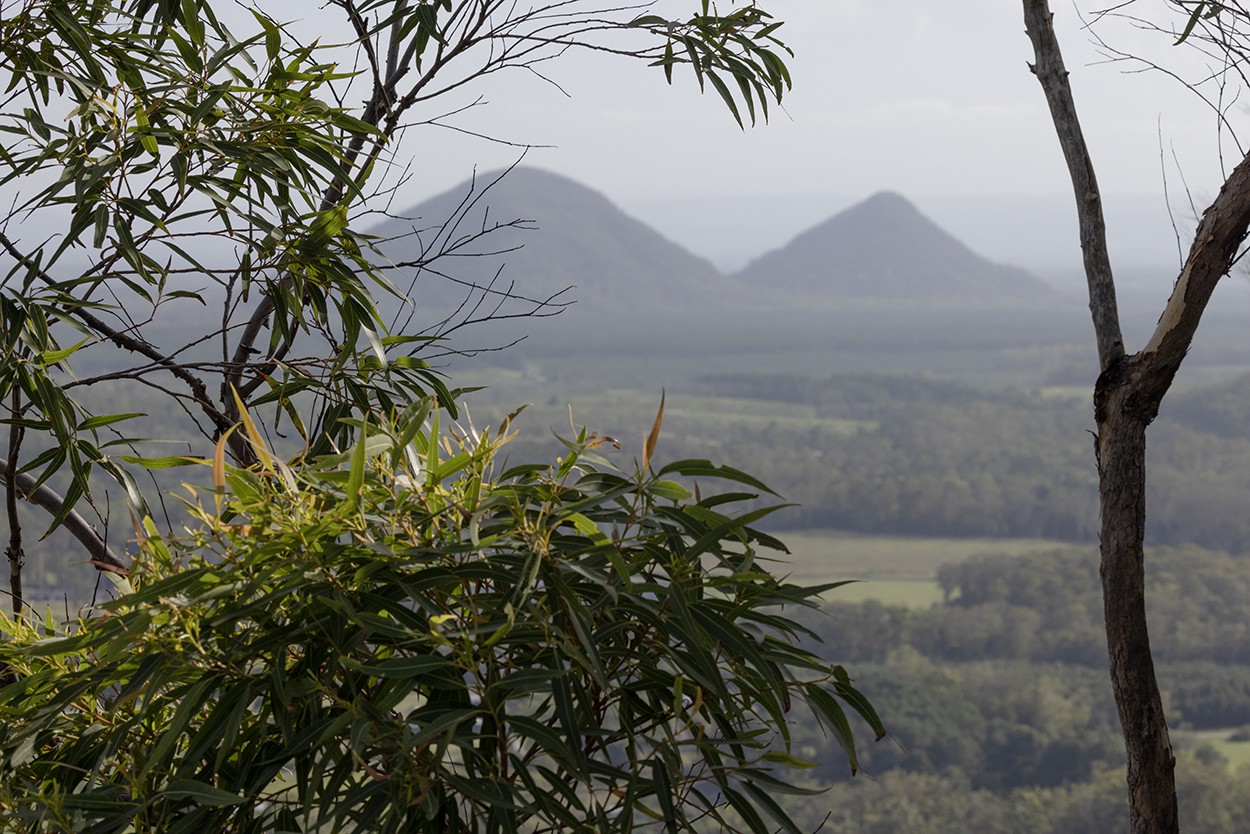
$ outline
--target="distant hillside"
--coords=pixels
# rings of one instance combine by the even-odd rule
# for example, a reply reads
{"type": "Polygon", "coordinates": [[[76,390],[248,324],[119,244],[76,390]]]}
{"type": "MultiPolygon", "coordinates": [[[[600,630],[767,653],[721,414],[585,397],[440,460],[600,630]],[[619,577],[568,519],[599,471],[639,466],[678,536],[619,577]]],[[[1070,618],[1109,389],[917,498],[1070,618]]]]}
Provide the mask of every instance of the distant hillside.
{"type": "Polygon", "coordinates": [[[901,195],[884,191],[797,236],[792,242],[755,260],[734,278],[753,287],[802,296],[810,301],[840,305],[921,305],[937,308],[1010,308],[1039,305],[1053,307],[1072,304],[1066,297],[1023,270],[993,263],[981,257],[929,220],[901,195]]]}
{"type": "Polygon", "coordinates": [[[1250,375],[1243,375],[1216,385],[1176,391],[1168,396],[1161,409],[1159,425],[1166,425],[1172,420],[1222,438],[1250,439],[1250,375]]]}
{"type": "MultiPolygon", "coordinates": [[[[601,194],[564,177],[531,168],[516,168],[503,177],[499,171],[484,174],[402,213],[411,221],[390,220],[370,232],[394,240],[383,248],[395,262],[418,259],[423,251],[451,250],[428,271],[415,276],[417,304],[433,313],[450,309],[464,300],[471,284],[506,289],[531,299],[545,299],[571,287],[559,299],[577,302],[571,313],[577,319],[648,311],[690,312],[724,297],[727,281],[709,261],[699,258],[623,212],[601,194]],[[454,229],[441,226],[449,218],[459,219],[454,229]]],[[[404,287],[417,271],[404,269],[395,278],[404,287]]]]}

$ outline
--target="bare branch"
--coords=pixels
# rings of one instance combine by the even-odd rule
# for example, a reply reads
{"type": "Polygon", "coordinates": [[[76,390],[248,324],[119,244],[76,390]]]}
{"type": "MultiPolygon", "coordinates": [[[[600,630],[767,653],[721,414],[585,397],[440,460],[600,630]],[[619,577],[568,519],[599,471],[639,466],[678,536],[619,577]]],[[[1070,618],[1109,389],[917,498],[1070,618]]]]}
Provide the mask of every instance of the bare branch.
{"type": "Polygon", "coordinates": [[[1216,199],[1204,213],[1188,256],[1164,311],[1143,353],[1159,373],[1149,392],[1152,397],[1161,400],[1189,349],[1204,310],[1218,281],[1229,273],[1250,227],[1250,154],[1230,174],[1216,199]]]}
{"type": "Polygon", "coordinates": [[[1092,162],[1081,129],[1066,70],[1052,24],[1053,16],[1045,0],[1024,0],[1024,10],[1027,32],[1034,46],[1035,63],[1029,66],[1042,85],[1071,178],[1078,214],[1082,250],[1101,370],[1105,370],[1126,354],[1119,322],[1115,288],[1106,241],[1106,234],[1100,194],[1092,162]]]}
{"type": "MultiPolygon", "coordinates": [[[[12,600],[12,609],[15,617],[21,617],[24,601],[22,571],[24,564],[24,553],[22,533],[22,524],[17,509],[18,486],[15,472],[11,466],[5,473],[6,510],[9,524],[10,538],[7,550],[9,565],[9,590],[12,600]]],[[[21,389],[15,385],[12,392],[10,410],[13,422],[9,426],[8,460],[17,462],[25,430],[20,420],[21,414],[21,389]]]]}
{"type": "MultiPolygon", "coordinates": [[[[187,385],[198,405],[214,423],[219,431],[224,431],[232,425],[231,421],[215,407],[207,391],[207,387],[203,380],[188,371],[185,366],[173,360],[146,341],[112,328],[101,319],[85,309],[73,307],[66,310],[68,314],[78,319],[117,347],[143,356],[187,385]]],[[[29,269],[33,269],[42,282],[50,286],[55,286],[55,280],[41,269],[37,269],[32,261],[26,257],[4,233],[0,233],[0,245],[13,257],[29,269]]]]}
{"type": "MultiPolygon", "coordinates": [[[[123,572],[129,570],[126,561],[116,554],[90,522],[74,509],[67,516],[61,525],[82,544],[93,561],[123,572]]],[[[7,459],[0,458],[0,475],[13,479],[19,491],[27,501],[44,509],[54,516],[60,513],[66,499],[45,484],[37,485],[37,479],[27,473],[13,472],[7,459]]]]}

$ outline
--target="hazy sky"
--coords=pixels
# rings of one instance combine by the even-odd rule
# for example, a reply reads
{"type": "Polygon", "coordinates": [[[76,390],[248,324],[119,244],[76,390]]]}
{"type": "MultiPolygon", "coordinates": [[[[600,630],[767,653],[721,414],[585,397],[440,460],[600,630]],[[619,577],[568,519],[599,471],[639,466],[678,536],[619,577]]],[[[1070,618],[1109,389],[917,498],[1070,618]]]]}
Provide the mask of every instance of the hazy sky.
{"type": "MultiPolygon", "coordinates": [[[[548,68],[572,98],[538,82],[510,86],[482,111],[482,122],[509,139],[559,145],[530,157],[548,168],[569,172],[627,199],[692,189],[704,194],[793,193],[814,190],[865,193],[889,186],[915,194],[1055,193],[1065,188],[1040,89],[1025,66],[1031,55],[1018,3],[1001,0],[962,0],[957,4],[935,4],[929,0],[759,0],[786,23],[780,33],[796,53],[791,63],[796,87],[770,124],[739,132],[716,95],[699,96],[692,78],[677,75],[671,90],[657,70],[598,55],[570,56],[548,68]]],[[[1194,120],[1202,113],[1161,77],[1125,77],[1117,68],[1084,66],[1097,58],[1071,7],[1058,8],[1075,87],[1110,191],[1139,190],[1142,176],[1157,182],[1159,118],[1167,139],[1210,139],[1211,119],[1194,120]]],[[[692,0],[668,0],[664,5],[679,9],[696,4],[692,0]]]]}
{"type": "MultiPolygon", "coordinates": [[[[463,129],[516,144],[503,145],[435,126],[415,127],[404,139],[399,156],[412,158],[411,179],[395,197],[398,211],[463,182],[473,173],[512,164],[529,143],[525,163],[562,173],[604,193],[622,208],[723,267],[737,267],[856,202],[884,189],[896,190],[983,255],[1046,273],[1075,272],[1081,263],[1068,180],[1039,85],[1026,68],[1032,54],[1018,0],[757,0],[784,23],[779,34],[792,49],[793,90],[767,123],[740,130],[716,94],[700,95],[693,77],[678,67],[670,87],[660,69],[601,53],[574,51],[542,67],[560,88],[524,71],[481,79],[414,116],[422,120],[484,100],[451,121],[463,129]]],[[[1153,269],[1160,284],[1169,286],[1179,256],[1164,196],[1164,169],[1182,237],[1192,235],[1193,220],[1182,184],[1190,185],[1201,207],[1220,187],[1221,149],[1232,166],[1242,155],[1231,140],[1222,142],[1212,109],[1170,77],[1107,61],[1083,27],[1094,0],[1052,1],[1074,89],[1105,194],[1113,255],[1124,267],[1153,269]]],[[[1109,43],[1188,74],[1203,67],[1189,48],[1173,48],[1170,38],[1106,20],[1095,31],[1109,43]]],[[[333,41],[342,22],[339,11],[301,0],[256,0],[268,13],[303,26],[303,35],[333,41]]],[[[682,17],[697,9],[700,0],[656,0],[658,12],[682,17]]],[[[255,23],[241,6],[221,6],[241,36],[255,31],[255,23]]],[[[1165,0],[1134,0],[1128,10],[1161,10],[1165,0]]],[[[1245,105],[1230,110],[1233,120],[1246,121],[1245,105]]]]}
{"type": "MultiPolygon", "coordinates": [[[[692,78],[676,75],[670,89],[658,69],[595,54],[568,55],[547,69],[570,96],[531,77],[516,76],[479,87],[490,103],[464,118],[464,125],[516,142],[554,146],[530,151],[525,161],[572,177],[603,192],[627,210],[712,258],[731,263],[776,246],[807,226],[881,189],[896,189],[990,257],[1041,267],[1080,263],[1069,225],[1069,185],[1039,85],[1025,67],[1032,54],[1018,1],[968,0],[945,4],[916,0],[759,0],[785,24],[780,33],[793,50],[794,90],[768,124],[740,131],[714,93],[700,97],[692,78]]],[[[1053,3],[1074,89],[1108,204],[1113,245],[1132,264],[1176,261],[1164,197],[1161,149],[1168,160],[1167,174],[1182,226],[1192,226],[1180,183],[1180,172],[1197,195],[1209,198],[1220,184],[1217,125],[1210,108],[1162,73],[1127,73],[1128,66],[1104,61],[1078,16],[1096,7],[1053,3]]],[[[518,151],[431,129],[410,136],[409,151],[438,158],[437,165],[423,165],[405,194],[419,199],[457,184],[477,165],[485,170],[514,160],[518,151]]],[[[1189,49],[1171,47],[1167,38],[1111,21],[1097,30],[1108,42],[1134,52],[1146,51],[1173,67],[1194,66],[1189,49]]],[[[662,7],[679,12],[696,6],[695,0],[662,0],[662,7]]],[[[1234,162],[1240,157],[1231,144],[1224,150],[1234,162]]],[[[1137,0],[1156,9],[1162,0],[1137,0]]]]}

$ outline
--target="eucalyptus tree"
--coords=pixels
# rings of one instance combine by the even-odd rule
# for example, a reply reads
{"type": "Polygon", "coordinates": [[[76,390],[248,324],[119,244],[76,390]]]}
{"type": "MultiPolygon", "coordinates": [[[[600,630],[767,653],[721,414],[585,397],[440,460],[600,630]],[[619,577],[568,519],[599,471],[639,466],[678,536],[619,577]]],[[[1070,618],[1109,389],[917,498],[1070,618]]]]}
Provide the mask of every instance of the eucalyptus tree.
{"type": "Polygon", "coordinates": [[[225,435],[202,475],[213,487],[185,494],[196,523],[181,536],[160,535],[150,518],[129,578],[113,577],[124,592],[68,635],[51,624],[0,615],[0,661],[12,680],[0,688],[0,829],[81,832],[476,832],[801,831],[776,796],[797,791],[785,769],[816,766],[797,757],[788,724],[804,713],[844,748],[854,769],[857,749],[848,716],[858,714],[880,735],[881,722],[845,672],[798,644],[805,631],[790,618],[794,606],[814,605],[825,588],[798,586],[772,576],[763,566],[781,543],[751,525],[771,509],[738,510],[746,495],[712,491],[717,482],[757,491],[766,487],[742,472],[696,460],[649,466],[659,434],[659,417],[633,473],[612,470],[595,452],[610,441],[580,430],[557,463],[496,470],[513,431],[509,423],[483,432],[441,423],[429,398],[379,425],[364,422],[350,450],[289,465],[272,453],[244,409],[242,434],[258,458],[249,469],[227,464],[225,435]]]}
{"type": "MultiPolygon", "coordinates": [[[[309,455],[346,447],[354,433],[352,418],[382,414],[432,393],[454,413],[454,397],[426,360],[447,333],[495,316],[545,314],[557,302],[520,297],[501,287],[474,287],[456,317],[437,323],[383,315],[380,308],[411,309],[413,276],[449,272],[439,261],[490,229],[450,231],[462,216],[435,220],[418,259],[389,263],[360,227],[383,214],[405,171],[424,164],[401,139],[412,124],[444,119],[447,96],[502,71],[533,71],[571,49],[597,50],[655,65],[669,78],[686,71],[721,95],[739,125],[762,117],[791,85],[775,20],[752,2],[722,12],[705,1],[687,18],[656,15],[648,6],[562,0],[523,5],[497,0],[341,0],[301,6],[299,29],[278,19],[288,5],[257,3],[227,21],[209,0],[1,0],[0,16],[0,193],[8,205],[0,230],[0,390],[9,429],[0,465],[8,498],[10,585],[15,611],[21,604],[22,536],[17,504],[22,497],[49,511],[53,526],[65,524],[98,567],[125,571],[126,559],[91,520],[102,516],[92,474],[122,484],[138,518],[149,514],[137,472],[202,456],[240,420],[239,402],[288,425],[309,455]],[[139,442],[136,410],[99,413],[90,392],[138,385],[183,418],[175,454],[155,455],[139,442]]],[[[225,453],[238,464],[255,463],[250,445],[231,433],[225,453]]]]}
{"type": "Polygon", "coordinates": [[[804,634],[783,606],[813,605],[822,590],[784,583],[765,569],[764,554],[783,546],[751,525],[769,509],[735,510],[756,493],[708,491],[709,481],[764,491],[750,475],[697,460],[654,466],[663,405],[633,473],[616,472],[594,452],[610,440],[580,430],[557,462],[501,467],[510,421],[491,434],[455,424],[455,396],[421,353],[441,335],[491,316],[541,314],[549,303],[478,286],[459,315],[424,331],[382,309],[412,303],[404,288],[419,271],[452,273],[438,261],[488,229],[434,233],[419,259],[391,264],[358,226],[384,209],[404,164],[405,127],[438,111],[439,98],[498,70],[532,69],[574,47],[614,53],[656,65],[670,81],[680,68],[718,92],[740,125],[761,118],[790,85],[775,21],[753,3],[672,20],[641,6],[558,0],[527,6],[496,0],[338,0],[302,10],[345,43],[306,42],[259,6],[249,8],[248,32],[232,31],[206,0],[0,0],[0,186],[12,206],[0,229],[5,278],[0,295],[0,392],[10,436],[1,466],[8,495],[13,616],[0,616],[0,829],[74,832],[457,831],[799,830],[771,793],[794,788],[777,769],[797,765],[787,725],[801,703],[856,761],[847,706],[881,736],[881,722],[845,673],[798,645],[804,634]],[[68,625],[22,612],[20,498],[67,527],[120,593],[68,625]],[[148,388],[185,417],[181,454],[152,457],[134,429],[139,413],[94,413],[90,392],[121,384],[148,388]],[[136,521],[137,551],[121,555],[88,520],[96,471],[124,486],[136,521]],[[182,498],[191,522],[180,534],[156,522],[135,473],[176,464],[196,467],[182,498]],[[203,328],[170,333],[171,312],[202,309],[203,328]],[[272,438],[294,431],[295,454],[278,453],[272,438]]]}
{"type": "MultiPolygon", "coordinates": [[[[1046,0],[1024,0],[1025,21],[1037,56],[1032,68],[1043,88],[1074,188],[1100,371],[1094,391],[1095,452],[1100,482],[1101,532],[1101,574],[1111,677],[1126,743],[1131,825],[1134,834],[1161,834],[1179,831],[1174,773],[1175,762],[1150,649],[1144,589],[1145,566],[1143,549],[1146,508],[1146,429],[1155,417],[1190,347],[1213,290],[1242,255],[1250,223],[1250,155],[1241,144],[1235,145],[1241,160],[1229,171],[1218,195],[1203,213],[1171,294],[1146,346],[1130,354],[1121,333],[1101,200],[1092,158],[1086,145],[1046,0]]],[[[1203,94],[1203,81],[1218,88],[1212,103],[1222,130],[1232,127],[1228,109],[1239,99],[1233,91],[1246,83],[1250,52],[1250,11],[1240,3],[1173,0],[1141,10],[1142,3],[1131,0],[1106,13],[1132,16],[1135,25],[1159,30],[1177,44],[1197,45],[1209,58],[1194,91],[1203,94]],[[1159,23],[1158,12],[1171,16],[1159,23]]]]}

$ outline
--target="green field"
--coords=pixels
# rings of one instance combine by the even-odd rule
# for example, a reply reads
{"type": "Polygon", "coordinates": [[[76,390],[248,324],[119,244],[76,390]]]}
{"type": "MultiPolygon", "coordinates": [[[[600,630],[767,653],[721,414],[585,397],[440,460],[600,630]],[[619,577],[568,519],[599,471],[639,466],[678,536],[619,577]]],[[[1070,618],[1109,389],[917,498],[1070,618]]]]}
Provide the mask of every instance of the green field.
{"type": "Polygon", "coordinates": [[[846,602],[874,599],[889,604],[925,608],[942,601],[942,592],[936,580],[938,567],[979,555],[1000,554],[1015,556],[1069,546],[1065,543],[1034,539],[946,538],[908,537],[858,534],[829,530],[786,531],[778,536],[792,551],[775,566],[776,571],[799,581],[817,583],[857,580],[854,584],[841,587],[826,594],[827,599],[846,602]]]}
{"type": "MultiPolygon", "coordinates": [[[[661,398],[661,388],[646,390],[616,388],[570,394],[556,386],[528,381],[518,372],[495,372],[474,381],[490,389],[473,395],[469,401],[474,419],[485,425],[497,423],[500,416],[527,402],[532,402],[519,426],[545,436],[550,429],[568,435],[570,408],[575,424],[588,426],[589,430],[616,435],[628,451],[635,451],[654,420],[661,398]],[[542,390],[542,384],[557,391],[535,399],[536,390],[542,390]]],[[[776,428],[804,431],[820,428],[845,437],[876,427],[876,421],[833,418],[820,414],[814,405],[700,395],[671,390],[666,394],[663,437],[696,436],[719,442],[732,427],[761,433],[776,428]]]]}
{"type": "Polygon", "coordinates": [[[943,598],[940,586],[934,581],[908,580],[861,580],[835,589],[824,594],[823,599],[832,602],[844,602],[851,603],[873,600],[889,605],[895,605],[913,608],[927,608],[942,602],[943,598]]]}
{"type": "Polygon", "coordinates": [[[1232,741],[1225,739],[1213,743],[1214,748],[1229,761],[1230,768],[1239,769],[1244,765],[1250,764],[1250,742],[1244,741],[1232,741]]]}
{"type": "Polygon", "coordinates": [[[790,549],[791,575],[813,581],[835,581],[843,579],[863,579],[901,581],[934,580],[941,565],[959,562],[973,556],[992,554],[1019,555],[1070,546],[1065,543],[1036,539],[943,538],[867,535],[828,530],[801,530],[778,534],[790,549]]]}
{"type": "Polygon", "coordinates": [[[1178,747],[1196,747],[1205,745],[1211,747],[1228,761],[1230,769],[1238,769],[1250,763],[1250,741],[1233,741],[1229,738],[1241,728],[1234,727],[1212,730],[1175,730],[1171,733],[1178,747]]]}

